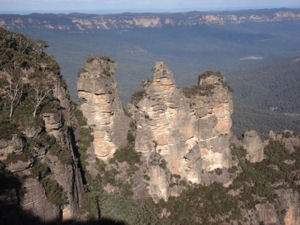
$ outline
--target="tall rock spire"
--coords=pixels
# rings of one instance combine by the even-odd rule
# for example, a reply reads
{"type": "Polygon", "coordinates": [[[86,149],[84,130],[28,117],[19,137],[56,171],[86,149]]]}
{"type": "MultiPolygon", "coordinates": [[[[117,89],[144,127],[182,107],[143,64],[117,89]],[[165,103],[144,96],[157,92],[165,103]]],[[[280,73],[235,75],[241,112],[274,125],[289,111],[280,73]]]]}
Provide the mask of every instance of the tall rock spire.
{"type": "Polygon", "coordinates": [[[113,156],[116,149],[123,147],[127,144],[127,138],[126,140],[129,124],[129,119],[125,114],[118,94],[116,82],[114,75],[114,72],[116,68],[116,63],[107,57],[94,57],[89,59],[83,69],[81,69],[78,75],[78,96],[86,101],[81,106],[84,115],[87,119],[88,124],[92,127],[94,139],[94,151],[97,157],[105,161],[113,156]]]}
{"type": "MultiPolygon", "coordinates": [[[[133,95],[133,100],[129,105],[129,110],[132,115],[137,127],[135,147],[136,151],[141,152],[144,157],[148,158],[150,163],[152,157],[159,157],[166,162],[166,168],[168,173],[178,175],[183,179],[190,182],[195,183],[207,184],[221,178],[211,176],[214,169],[223,169],[231,167],[231,156],[229,146],[229,140],[231,136],[231,116],[233,109],[231,91],[224,78],[220,73],[216,72],[205,73],[200,76],[198,84],[190,88],[182,90],[175,86],[172,72],[165,66],[163,62],[157,62],[153,68],[153,72],[152,79],[144,83],[142,90],[138,93],[143,93],[138,99],[133,95]]],[[[163,170],[149,163],[148,167],[150,172],[149,194],[156,199],[161,198],[167,199],[171,192],[167,187],[168,179],[167,172],[165,175],[161,175],[159,180],[150,174],[162,174],[163,170]]],[[[222,182],[227,183],[229,178],[224,175],[222,182]]]]}

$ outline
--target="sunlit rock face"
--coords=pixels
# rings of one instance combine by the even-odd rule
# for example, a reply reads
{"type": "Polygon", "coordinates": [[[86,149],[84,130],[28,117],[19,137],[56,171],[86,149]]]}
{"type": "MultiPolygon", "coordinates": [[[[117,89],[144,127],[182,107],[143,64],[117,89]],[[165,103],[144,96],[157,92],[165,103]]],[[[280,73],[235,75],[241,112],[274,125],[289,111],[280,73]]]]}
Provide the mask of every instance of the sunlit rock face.
{"type": "MultiPolygon", "coordinates": [[[[142,89],[138,90],[132,97],[132,99],[128,106],[129,112],[133,115],[133,119],[136,123],[136,140],[135,147],[136,151],[141,152],[144,157],[148,158],[156,152],[165,160],[167,170],[173,174],[179,175],[184,179],[193,183],[203,183],[202,174],[218,169],[229,168],[231,165],[231,156],[229,146],[229,139],[231,135],[231,125],[232,127],[231,115],[233,111],[232,94],[223,76],[219,73],[209,72],[199,77],[198,84],[190,88],[182,90],[176,87],[172,72],[167,68],[163,62],[157,62],[153,68],[153,74],[151,79],[143,83],[142,89]]],[[[153,173],[154,175],[162,172],[156,168],[153,173]]],[[[160,195],[163,199],[167,194],[166,190],[160,195]]],[[[152,196],[155,190],[150,190],[152,196]]]]}
{"type": "Polygon", "coordinates": [[[256,131],[252,130],[247,130],[243,135],[242,143],[243,147],[247,150],[247,160],[248,160],[253,163],[260,162],[264,159],[264,146],[262,141],[256,131]]]}
{"type": "MultiPolygon", "coordinates": [[[[154,200],[165,199],[172,195],[179,194],[169,187],[172,175],[179,175],[184,181],[200,184],[209,184],[217,180],[222,183],[228,183],[229,179],[225,174],[217,178],[211,175],[217,169],[225,169],[232,166],[229,144],[232,123],[231,116],[233,110],[232,93],[223,76],[218,72],[207,72],[199,76],[198,83],[192,87],[181,90],[176,85],[172,73],[163,62],[157,62],[153,68],[153,76],[147,81],[143,82],[142,88],[134,93],[128,107],[132,122],[135,124],[135,150],[141,154],[150,181],[147,190],[154,200]]],[[[125,116],[117,91],[115,78],[113,74],[116,67],[116,63],[106,57],[96,57],[91,59],[79,73],[78,84],[78,96],[86,101],[81,106],[83,113],[93,130],[94,140],[94,150],[97,157],[105,161],[111,158],[116,150],[127,144],[126,140],[129,124],[129,118],[125,116]]]]}
{"type": "Polygon", "coordinates": [[[87,119],[88,124],[92,127],[94,139],[94,150],[97,157],[105,161],[112,157],[116,149],[125,146],[127,142],[127,133],[129,125],[129,119],[125,116],[123,108],[119,98],[114,72],[116,68],[116,63],[107,57],[95,57],[87,61],[89,61],[79,73],[78,82],[78,96],[86,101],[81,105],[81,109],[84,115],[87,119]]]}

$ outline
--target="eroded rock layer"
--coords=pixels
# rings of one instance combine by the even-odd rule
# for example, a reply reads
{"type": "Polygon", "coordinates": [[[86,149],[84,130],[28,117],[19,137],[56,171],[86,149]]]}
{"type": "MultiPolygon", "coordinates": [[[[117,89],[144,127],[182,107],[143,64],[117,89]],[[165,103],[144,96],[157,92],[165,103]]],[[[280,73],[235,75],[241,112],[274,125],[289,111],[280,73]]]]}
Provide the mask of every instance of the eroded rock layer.
{"type": "Polygon", "coordinates": [[[116,85],[116,81],[114,76],[114,72],[116,67],[116,63],[107,57],[94,57],[88,61],[84,68],[79,72],[78,83],[78,96],[86,101],[81,105],[81,109],[89,124],[93,128],[94,144],[94,150],[97,157],[103,160],[111,158],[116,150],[117,149],[126,145],[127,141],[127,133],[129,125],[129,119],[125,114],[121,103],[119,97],[116,85]]]}
{"type": "MultiPolygon", "coordinates": [[[[173,174],[179,175],[184,179],[193,183],[206,183],[205,178],[202,174],[216,170],[231,167],[231,158],[229,146],[229,139],[231,135],[231,115],[233,110],[232,95],[230,89],[227,85],[223,76],[219,73],[208,72],[199,77],[199,83],[191,88],[182,90],[176,87],[172,72],[165,66],[163,62],[157,62],[153,69],[153,75],[151,79],[143,83],[143,87],[134,94],[128,107],[129,111],[132,115],[137,127],[135,149],[145,157],[150,159],[153,154],[158,154],[165,160],[167,169],[173,174]]],[[[157,174],[159,170],[155,168],[152,174],[157,174]]],[[[161,197],[166,198],[167,194],[164,191],[161,197]]],[[[162,190],[165,188],[161,187],[156,189],[162,190]]],[[[152,191],[157,187],[153,187],[152,191]]]]}

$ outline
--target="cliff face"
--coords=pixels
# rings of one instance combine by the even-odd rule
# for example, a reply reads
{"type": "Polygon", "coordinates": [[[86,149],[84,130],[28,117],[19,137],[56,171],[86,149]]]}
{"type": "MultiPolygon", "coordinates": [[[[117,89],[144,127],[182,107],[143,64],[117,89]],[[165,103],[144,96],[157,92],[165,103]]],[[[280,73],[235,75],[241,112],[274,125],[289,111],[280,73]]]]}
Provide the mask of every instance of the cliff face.
{"type": "Polygon", "coordinates": [[[108,58],[102,57],[96,57],[91,59],[79,73],[78,80],[78,96],[86,101],[81,105],[81,109],[89,124],[93,128],[94,143],[93,141],[94,148],[94,152],[98,158],[106,161],[111,158],[117,149],[123,147],[127,144],[127,133],[129,126],[129,119],[125,114],[118,95],[114,73],[116,67],[116,63],[108,58]]]}
{"type": "Polygon", "coordinates": [[[43,51],[44,47],[44,42],[35,42],[23,35],[10,32],[0,29],[1,55],[0,77],[1,81],[0,90],[1,95],[0,124],[1,131],[0,142],[1,159],[0,163],[1,173],[11,172],[20,182],[20,188],[24,194],[20,194],[20,190],[15,189],[14,199],[21,209],[29,212],[42,221],[78,219],[81,199],[84,191],[81,173],[78,164],[78,160],[75,156],[77,149],[74,137],[76,132],[77,121],[73,113],[74,108],[56,62],[43,51]]]}
{"type": "Polygon", "coordinates": [[[45,15],[39,14],[20,16],[22,15],[0,15],[0,26],[9,29],[25,29],[23,28],[54,30],[67,31],[86,32],[94,30],[107,30],[124,29],[147,28],[174,27],[181,27],[185,26],[189,27],[194,26],[198,26],[204,24],[233,24],[252,23],[292,21],[297,21],[300,17],[299,9],[275,9],[271,10],[266,10],[227,12],[223,13],[219,12],[214,13],[208,12],[194,12],[178,14],[131,14],[109,15],[95,15],[81,14],[58,15],[59,20],[53,19],[53,15],[45,15]]]}
{"type": "Polygon", "coordinates": [[[229,90],[223,87],[224,78],[211,74],[207,77],[199,79],[199,84],[188,90],[183,91],[176,87],[172,74],[162,62],[157,62],[153,69],[153,75],[151,80],[145,83],[142,90],[134,96],[132,101],[129,105],[129,110],[132,114],[137,126],[135,150],[148,157],[153,153],[159,153],[167,163],[167,168],[174,174],[179,175],[193,183],[202,183],[200,172],[231,167],[231,163],[229,143],[231,123],[232,103],[232,96],[229,90]]]}
{"type": "MultiPolygon", "coordinates": [[[[144,83],[142,88],[134,94],[128,108],[137,126],[135,147],[136,151],[141,153],[148,161],[154,155],[158,154],[165,163],[167,168],[171,174],[179,175],[183,180],[194,183],[208,184],[218,179],[207,173],[219,169],[229,168],[232,165],[229,144],[229,140],[231,136],[231,127],[232,123],[230,117],[233,110],[232,95],[223,77],[217,73],[209,72],[199,77],[198,84],[183,91],[176,87],[172,73],[161,61],[154,65],[152,78],[144,83]]],[[[149,165],[150,171],[150,192],[152,196],[156,196],[155,190],[160,190],[159,196],[167,199],[170,194],[168,186],[167,175],[157,167],[149,165]],[[158,177],[164,181],[157,181],[158,177]]],[[[221,179],[223,183],[229,182],[228,177],[224,176],[221,179]]]]}

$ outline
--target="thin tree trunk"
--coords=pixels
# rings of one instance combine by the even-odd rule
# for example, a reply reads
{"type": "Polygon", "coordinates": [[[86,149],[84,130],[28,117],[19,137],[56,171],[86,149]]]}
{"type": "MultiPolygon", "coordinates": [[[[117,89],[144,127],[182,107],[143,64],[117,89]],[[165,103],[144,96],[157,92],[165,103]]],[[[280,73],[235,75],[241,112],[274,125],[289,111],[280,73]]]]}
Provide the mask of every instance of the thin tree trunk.
{"type": "Polygon", "coordinates": [[[35,106],[33,113],[33,117],[35,118],[36,116],[36,114],[38,107],[39,106],[35,106]]]}
{"type": "Polygon", "coordinates": [[[13,102],[11,100],[10,109],[10,116],[9,114],[10,119],[10,121],[13,115],[13,102]]]}

